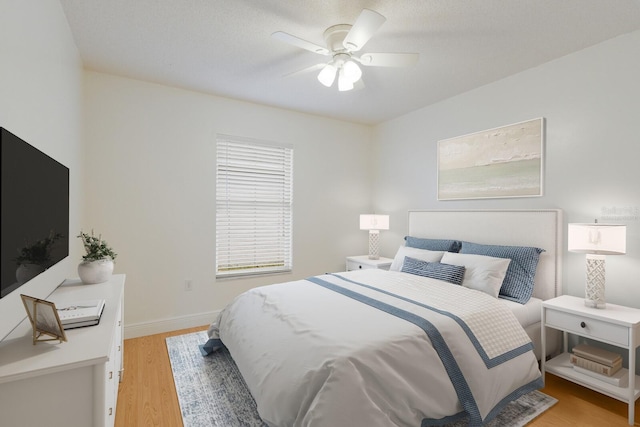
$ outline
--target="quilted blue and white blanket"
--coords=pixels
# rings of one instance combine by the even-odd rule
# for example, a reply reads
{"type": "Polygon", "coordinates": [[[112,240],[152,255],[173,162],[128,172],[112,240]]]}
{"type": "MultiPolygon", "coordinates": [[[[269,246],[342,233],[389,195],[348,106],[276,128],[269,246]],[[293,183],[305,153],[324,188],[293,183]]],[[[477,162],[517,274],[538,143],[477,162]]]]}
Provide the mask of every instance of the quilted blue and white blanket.
{"type": "Polygon", "coordinates": [[[543,385],[530,340],[510,310],[489,295],[436,280],[404,273],[370,269],[318,276],[303,280],[256,288],[239,296],[223,310],[209,329],[209,349],[221,343],[228,348],[256,401],[259,415],[269,426],[368,426],[425,426],[445,424],[467,416],[470,424],[478,426],[491,419],[510,401],[543,385]]]}

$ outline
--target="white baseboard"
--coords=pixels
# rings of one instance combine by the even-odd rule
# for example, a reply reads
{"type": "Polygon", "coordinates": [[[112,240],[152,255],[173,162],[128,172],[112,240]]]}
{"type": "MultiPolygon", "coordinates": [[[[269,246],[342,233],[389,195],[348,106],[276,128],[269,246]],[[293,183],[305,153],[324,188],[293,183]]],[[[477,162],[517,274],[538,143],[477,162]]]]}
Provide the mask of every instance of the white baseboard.
{"type": "Polygon", "coordinates": [[[125,321],[124,332],[124,338],[127,339],[139,337],[188,328],[197,327],[210,324],[215,320],[220,311],[216,311],[160,320],[128,325],[125,321]]]}

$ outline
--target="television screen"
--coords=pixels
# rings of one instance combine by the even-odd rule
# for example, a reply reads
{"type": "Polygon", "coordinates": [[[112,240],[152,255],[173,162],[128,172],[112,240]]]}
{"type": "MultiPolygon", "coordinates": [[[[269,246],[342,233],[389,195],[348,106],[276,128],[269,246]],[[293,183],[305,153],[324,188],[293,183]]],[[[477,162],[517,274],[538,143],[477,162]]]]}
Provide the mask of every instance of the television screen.
{"type": "Polygon", "coordinates": [[[69,169],[0,126],[1,163],[1,269],[0,298],[5,296],[68,256],[69,250],[69,169]]]}

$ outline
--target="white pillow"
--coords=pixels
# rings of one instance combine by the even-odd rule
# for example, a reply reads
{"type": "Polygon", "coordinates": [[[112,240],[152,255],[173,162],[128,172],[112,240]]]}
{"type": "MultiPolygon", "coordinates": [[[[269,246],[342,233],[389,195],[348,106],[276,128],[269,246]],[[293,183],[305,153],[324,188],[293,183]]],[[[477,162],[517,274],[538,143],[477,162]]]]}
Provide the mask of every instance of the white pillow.
{"type": "Polygon", "coordinates": [[[496,298],[497,298],[511,260],[507,258],[497,258],[483,255],[452,253],[448,252],[442,257],[441,262],[447,264],[451,264],[465,267],[465,271],[462,286],[484,292],[496,298]]]}
{"type": "Polygon", "coordinates": [[[445,251],[433,251],[422,249],[404,246],[400,246],[389,269],[391,271],[401,271],[404,262],[404,258],[407,256],[424,261],[431,262],[439,262],[443,255],[445,251]]]}

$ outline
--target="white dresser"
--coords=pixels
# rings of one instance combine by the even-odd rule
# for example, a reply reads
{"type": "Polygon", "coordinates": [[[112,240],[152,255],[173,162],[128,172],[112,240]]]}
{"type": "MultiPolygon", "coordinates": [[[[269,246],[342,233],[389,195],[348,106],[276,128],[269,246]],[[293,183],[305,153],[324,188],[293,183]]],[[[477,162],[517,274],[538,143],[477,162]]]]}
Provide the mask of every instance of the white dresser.
{"type": "Polygon", "coordinates": [[[68,341],[61,343],[55,341],[33,344],[31,328],[28,318],[8,337],[0,343],[0,421],[3,426],[22,426],[109,427],[114,425],[119,380],[122,374],[124,289],[125,275],[115,275],[106,283],[85,286],[78,279],[65,281],[48,299],[58,305],[62,303],[94,299],[106,299],[104,312],[98,325],[64,331],[68,341]]]}

